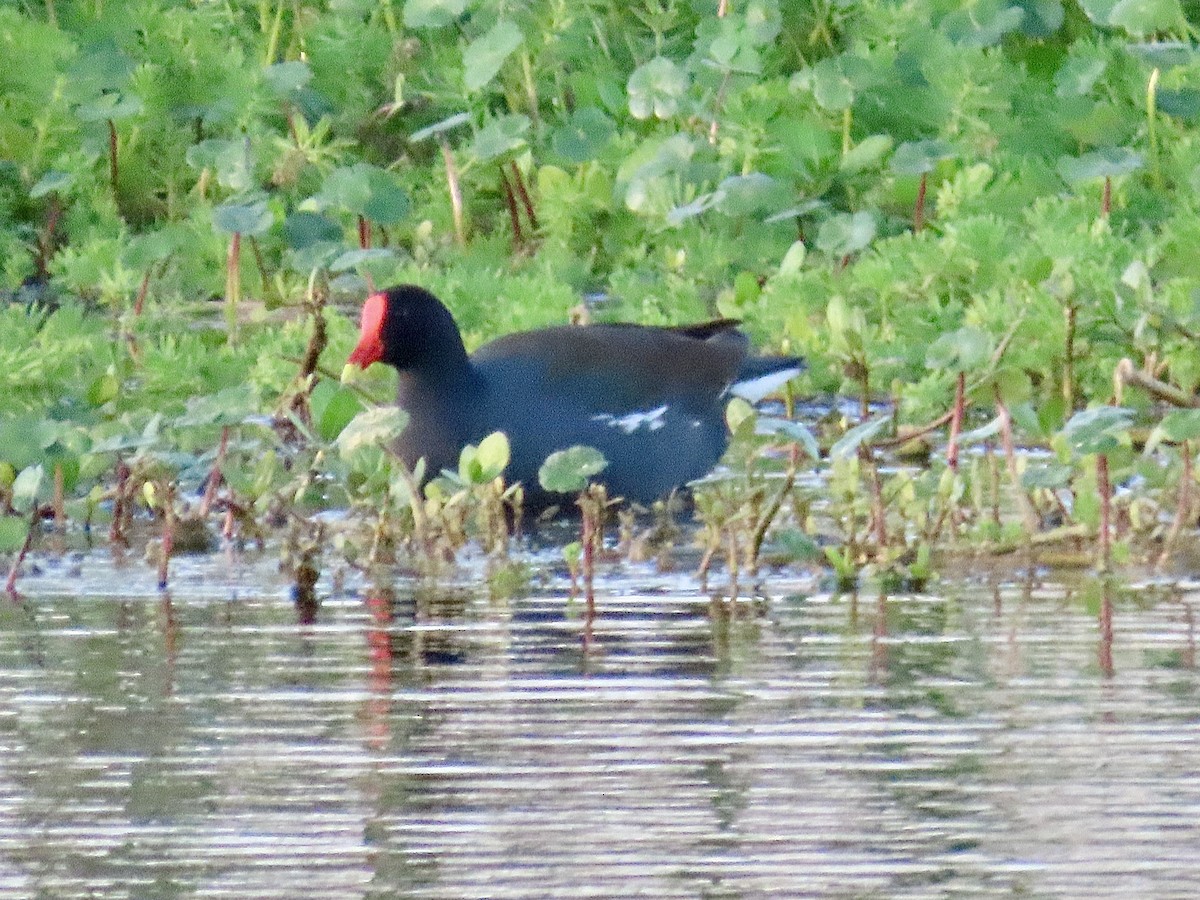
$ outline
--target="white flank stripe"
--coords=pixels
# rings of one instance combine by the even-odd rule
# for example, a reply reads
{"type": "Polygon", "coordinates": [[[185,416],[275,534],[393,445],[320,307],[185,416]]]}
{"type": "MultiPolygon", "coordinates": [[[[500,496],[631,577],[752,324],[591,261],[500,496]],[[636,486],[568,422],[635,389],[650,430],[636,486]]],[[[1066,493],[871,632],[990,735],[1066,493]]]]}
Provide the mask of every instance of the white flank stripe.
{"type": "Polygon", "coordinates": [[[603,422],[622,431],[627,434],[631,434],[644,426],[648,431],[657,431],[665,426],[664,418],[669,406],[663,405],[653,410],[632,412],[619,417],[608,413],[591,416],[592,420],[603,422]]]}

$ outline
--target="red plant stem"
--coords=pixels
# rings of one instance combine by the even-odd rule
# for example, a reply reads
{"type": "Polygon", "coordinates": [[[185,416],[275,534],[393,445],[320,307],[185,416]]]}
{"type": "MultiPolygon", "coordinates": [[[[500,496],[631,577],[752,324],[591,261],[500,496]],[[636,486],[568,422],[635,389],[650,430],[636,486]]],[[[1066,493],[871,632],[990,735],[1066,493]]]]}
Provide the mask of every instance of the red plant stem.
{"type": "Polygon", "coordinates": [[[1013,436],[1011,415],[1002,401],[998,385],[995,389],[995,401],[1000,420],[1002,442],[1008,476],[1016,495],[1026,533],[1031,537],[1038,531],[1039,523],[1037,514],[1021,483],[1017,469],[1013,436]]]}
{"type": "Polygon", "coordinates": [[[215,460],[212,469],[209,474],[206,487],[199,510],[199,516],[202,518],[207,516],[214,502],[217,490],[222,481],[222,466],[226,455],[230,431],[230,427],[227,425],[223,427],[215,460]]]}
{"type": "Polygon", "coordinates": [[[151,272],[149,267],[143,276],[135,302],[134,309],[135,317],[140,317],[143,311],[146,298],[148,294],[148,289],[151,277],[151,272]]]}
{"type": "Polygon", "coordinates": [[[60,534],[65,533],[66,528],[64,475],[62,465],[57,463],[54,468],[54,489],[52,505],[56,532],[60,534]]]}
{"type": "Polygon", "coordinates": [[[1101,212],[1103,217],[1108,217],[1111,211],[1112,191],[1112,181],[1111,176],[1106,176],[1105,179],[1102,200],[1102,205],[1101,212]]]}
{"type": "Polygon", "coordinates": [[[289,103],[286,107],[286,119],[289,135],[294,145],[300,147],[300,141],[295,123],[295,119],[296,111],[294,105],[289,103]]]}
{"type": "Polygon", "coordinates": [[[63,211],[62,204],[55,193],[51,198],[47,212],[45,225],[38,240],[37,255],[35,266],[38,277],[44,279],[49,278],[48,264],[55,247],[55,233],[63,211]]]}
{"type": "Polygon", "coordinates": [[[959,371],[957,379],[954,406],[952,412],[949,439],[947,449],[947,464],[952,471],[957,472],[959,460],[959,440],[964,412],[965,378],[965,372],[959,371]]]}
{"type": "Polygon", "coordinates": [[[882,491],[882,485],[878,469],[872,457],[872,451],[867,445],[861,445],[858,452],[860,463],[869,479],[871,492],[871,505],[872,527],[874,531],[877,548],[877,553],[882,554],[887,543],[886,514],[882,491]]]}
{"type": "Polygon", "coordinates": [[[1103,590],[1099,616],[1100,639],[1098,647],[1098,663],[1103,675],[1110,678],[1114,675],[1113,652],[1113,606],[1109,589],[1106,583],[1103,590]]]}
{"type": "Polygon", "coordinates": [[[591,646],[595,613],[594,577],[595,561],[596,526],[593,511],[589,502],[583,506],[582,527],[582,549],[583,553],[582,566],[586,601],[585,624],[583,643],[585,651],[591,646]]]}
{"type": "Polygon", "coordinates": [[[116,470],[117,483],[115,493],[112,522],[109,535],[110,543],[127,546],[128,544],[124,529],[127,502],[126,489],[131,472],[127,464],[122,460],[118,460],[116,470]]]}
{"type": "Polygon", "coordinates": [[[112,119],[108,119],[107,124],[109,133],[110,169],[110,180],[115,200],[117,195],[119,170],[118,159],[118,137],[115,125],[112,119]]]}
{"type": "Polygon", "coordinates": [[[33,509],[28,532],[22,545],[10,569],[5,588],[7,594],[14,600],[18,599],[18,594],[16,590],[16,583],[20,572],[20,568],[30,549],[40,520],[41,511],[35,502],[33,509]]]}
{"type": "Polygon", "coordinates": [[[535,210],[519,168],[515,162],[510,163],[516,187],[516,191],[520,198],[531,228],[531,230],[537,231],[539,225],[535,210]]]}
{"type": "Polygon", "coordinates": [[[361,213],[357,218],[359,243],[361,249],[370,249],[371,245],[371,227],[369,222],[361,213]]]}
{"type": "Polygon", "coordinates": [[[1109,475],[1108,458],[1106,454],[1100,453],[1097,457],[1096,465],[1097,475],[1097,486],[1100,496],[1100,534],[1101,566],[1106,572],[1109,568],[1111,553],[1110,527],[1111,521],[1111,487],[1109,475]]]}
{"type": "Polygon", "coordinates": [[[499,167],[499,172],[506,205],[509,213],[513,234],[513,247],[514,251],[520,250],[524,243],[518,210],[513,190],[503,168],[499,167]]]}
{"type": "Polygon", "coordinates": [[[925,219],[925,209],[927,186],[927,173],[922,173],[920,179],[917,198],[915,203],[913,228],[914,232],[918,233],[923,230],[925,219]]]}
{"type": "Polygon", "coordinates": [[[169,563],[173,550],[173,546],[176,524],[176,518],[174,506],[174,485],[167,485],[163,491],[164,517],[161,550],[158,572],[158,587],[160,591],[164,591],[168,588],[169,574],[169,563]]]}

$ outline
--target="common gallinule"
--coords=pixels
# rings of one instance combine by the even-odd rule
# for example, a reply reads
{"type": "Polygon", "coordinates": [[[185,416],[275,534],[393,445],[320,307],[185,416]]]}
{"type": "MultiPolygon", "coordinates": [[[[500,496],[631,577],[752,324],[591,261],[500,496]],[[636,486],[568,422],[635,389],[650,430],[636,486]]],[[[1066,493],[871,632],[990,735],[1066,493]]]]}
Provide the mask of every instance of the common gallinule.
{"type": "Polygon", "coordinates": [[[570,325],[511,334],[490,342],[468,356],[452,314],[434,295],[415,285],[401,285],[369,296],[362,310],[360,339],[347,362],[364,368],[381,360],[399,371],[398,403],[411,417],[397,444],[398,453],[411,466],[424,456],[427,474],[456,467],[461,448],[499,429],[509,437],[512,455],[505,479],[524,484],[526,508],[538,509],[567,499],[540,489],[538,470],[550,453],[580,444],[598,448],[609,462],[600,477],[612,496],[646,504],[709,472],[727,447],[724,401],[733,393],[757,401],[801,371],[804,362],[795,357],[748,357],[749,341],[732,319],[679,327],[654,327],[629,324],[570,325]]]}

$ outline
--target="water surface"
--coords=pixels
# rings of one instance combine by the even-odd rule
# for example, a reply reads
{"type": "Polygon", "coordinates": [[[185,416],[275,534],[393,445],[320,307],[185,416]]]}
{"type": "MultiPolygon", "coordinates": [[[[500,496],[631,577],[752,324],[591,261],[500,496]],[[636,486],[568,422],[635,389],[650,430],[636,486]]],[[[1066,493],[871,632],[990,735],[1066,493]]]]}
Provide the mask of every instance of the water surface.
{"type": "Polygon", "coordinates": [[[315,624],[301,625],[273,557],[216,555],[177,563],[169,598],[159,595],[148,567],[98,554],[36,561],[41,570],[22,579],[25,603],[0,605],[0,897],[466,898],[471,897],[1190,897],[1200,894],[1200,687],[1195,667],[1194,618],[1200,590],[1180,583],[1104,591],[1091,579],[1039,571],[983,572],[938,584],[930,595],[830,595],[805,573],[775,572],[732,619],[689,577],[624,565],[602,576],[594,650],[581,652],[580,604],[569,602],[567,581],[551,575],[531,595],[502,602],[460,583],[420,590],[398,581],[391,610],[353,575],[321,583],[323,603],[315,624]],[[1099,623],[1106,598],[1113,616],[1111,644],[1099,623]]]}

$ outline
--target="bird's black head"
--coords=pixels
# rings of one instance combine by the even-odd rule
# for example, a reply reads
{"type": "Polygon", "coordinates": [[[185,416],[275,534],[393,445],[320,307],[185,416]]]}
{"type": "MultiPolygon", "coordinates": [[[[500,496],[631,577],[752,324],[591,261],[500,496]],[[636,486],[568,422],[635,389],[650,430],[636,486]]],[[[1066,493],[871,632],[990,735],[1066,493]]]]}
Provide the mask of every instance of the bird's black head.
{"type": "Polygon", "coordinates": [[[384,362],[400,370],[458,368],[468,361],[458,328],[448,309],[431,293],[416,285],[400,285],[372,295],[366,301],[362,310],[360,339],[347,362],[365,368],[375,362],[384,362]]]}

